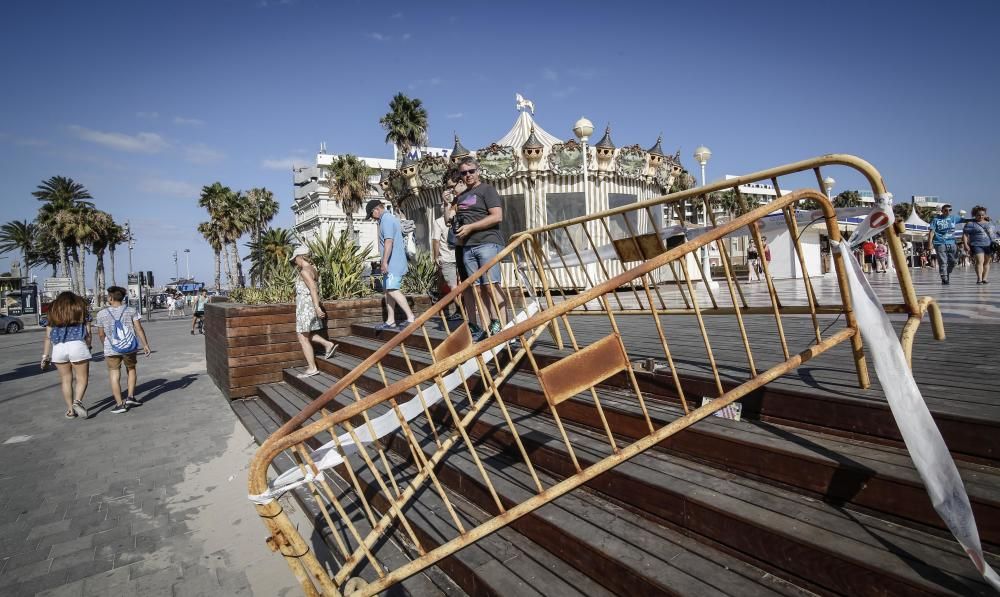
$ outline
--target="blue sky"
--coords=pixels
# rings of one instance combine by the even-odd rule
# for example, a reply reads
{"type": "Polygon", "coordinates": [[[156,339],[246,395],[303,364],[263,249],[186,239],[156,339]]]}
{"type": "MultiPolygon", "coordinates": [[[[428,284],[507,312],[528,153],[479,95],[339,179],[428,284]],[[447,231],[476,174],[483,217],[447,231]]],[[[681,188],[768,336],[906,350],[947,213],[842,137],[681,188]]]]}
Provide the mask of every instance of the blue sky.
{"type": "MultiPolygon", "coordinates": [[[[0,221],[34,217],[39,203],[29,195],[41,181],[55,175],[71,176],[90,190],[98,207],[132,223],[137,235],[136,269],[153,269],[160,281],[175,275],[171,251],[191,248],[191,273],[203,281],[212,278],[212,253],[194,229],[206,216],[196,205],[199,188],[216,180],[239,190],[261,185],[273,190],[282,207],[274,225],[291,226],[291,162],[309,163],[323,140],[331,153],[392,157],[377,121],[397,90],[423,100],[429,112],[431,145],[450,147],[455,129],[469,148],[483,147],[503,135],[515,120],[513,93],[520,92],[537,104],[536,120],[551,133],[568,139],[574,120],[585,114],[600,129],[610,120],[616,144],[651,145],[662,130],[666,150],[680,149],[688,169],[698,169],[690,153],[701,143],[713,149],[707,177],[744,173],[825,153],[842,152],[863,156],[879,168],[898,201],[913,195],[938,195],[964,208],[983,202],[997,216],[1000,206],[993,179],[1000,152],[996,106],[1000,88],[1000,42],[993,29],[1000,11],[992,2],[663,2],[413,3],[300,0],[256,0],[37,2],[6,3],[0,29],[0,69],[5,81],[0,122],[0,221]]],[[[863,185],[845,170],[834,170],[838,191],[863,185]]]]}

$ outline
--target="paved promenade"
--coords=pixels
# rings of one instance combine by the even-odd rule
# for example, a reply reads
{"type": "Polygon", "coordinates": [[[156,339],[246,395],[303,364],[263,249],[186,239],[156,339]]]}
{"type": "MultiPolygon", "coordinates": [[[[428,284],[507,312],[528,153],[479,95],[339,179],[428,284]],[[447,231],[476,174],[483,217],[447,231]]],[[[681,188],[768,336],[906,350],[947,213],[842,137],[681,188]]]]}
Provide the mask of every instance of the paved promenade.
{"type": "Polygon", "coordinates": [[[265,531],[246,497],[246,467],[256,447],[205,373],[203,339],[188,334],[189,320],[167,320],[160,314],[146,326],[154,352],[149,359],[140,357],[139,397],[145,404],[125,414],[113,414],[104,360],[93,361],[86,403],[94,415],[88,420],[66,420],[56,371],[39,372],[43,334],[25,332],[0,337],[0,594],[9,597],[24,595],[96,596],[295,595],[301,592],[283,560],[264,546],[265,531]]]}

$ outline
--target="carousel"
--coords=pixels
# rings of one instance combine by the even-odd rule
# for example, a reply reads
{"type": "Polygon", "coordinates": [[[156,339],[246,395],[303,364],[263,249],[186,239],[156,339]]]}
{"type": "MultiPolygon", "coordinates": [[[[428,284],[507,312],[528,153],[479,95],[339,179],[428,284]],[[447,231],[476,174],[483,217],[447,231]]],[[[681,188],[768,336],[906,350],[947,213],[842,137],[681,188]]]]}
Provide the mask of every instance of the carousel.
{"type": "MultiPolygon", "coordinates": [[[[562,140],[543,129],[534,119],[533,103],[518,98],[518,115],[511,129],[496,141],[481,149],[469,151],[456,135],[450,157],[426,156],[418,160],[405,159],[396,171],[384,171],[380,185],[386,198],[416,224],[415,240],[420,249],[429,249],[433,221],[440,216],[444,177],[450,165],[472,155],[479,162],[481,179],[493,185],[504,200],[501,233],[507,239],[525,230],[651,199],[694,184],[694,180],[682,167],[678,153],[666,155],[662,147],[662,136],[647,150],[636,144],[620,147],[613,143],[610,124],[606,127],[602,138],[594,145],[587,144],[594,127],[587,119],[580,119],[574,129],[577,139],[562,140]]],[[[561,237],[547,238],[549,254],[567,255],[591,241],[598,244],[647,233],[677,221],[676,214],[655,213],[641,218],[633,211],[629,216],[613,219],[609,228],[576,226],[561,237]]],[[[570,279],[583,280],[585,276],[572,276],[573,266],[568,266],[563,284],[571,285],[570,279]]],[[[692,260],[691,270],[696,272],[699,266],[692,260]]],[[[670,274],[660,272],[660,279],[670,274]]]]}

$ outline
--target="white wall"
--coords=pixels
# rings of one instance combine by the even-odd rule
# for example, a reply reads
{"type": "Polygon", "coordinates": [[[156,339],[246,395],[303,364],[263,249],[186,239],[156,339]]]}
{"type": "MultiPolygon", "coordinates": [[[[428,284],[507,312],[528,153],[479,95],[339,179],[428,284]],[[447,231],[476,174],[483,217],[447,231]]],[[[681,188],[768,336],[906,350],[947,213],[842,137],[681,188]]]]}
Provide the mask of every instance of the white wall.
{"type": "MultiPolygon", "coordinates": [[[[799,259],[794,250],[794,243],[790,231],[785,230],[778,234],[769,236],[767,241],[771,251],[771,261],[769,265],[769,270],[773,278],[778,279],[801,278],[802,274],[799,259]]],[[[806,267],[811,277],[822,275],[820,242],[820,232],[808,227],[801,235],[800,242],[806,262],[806,267]]]]}

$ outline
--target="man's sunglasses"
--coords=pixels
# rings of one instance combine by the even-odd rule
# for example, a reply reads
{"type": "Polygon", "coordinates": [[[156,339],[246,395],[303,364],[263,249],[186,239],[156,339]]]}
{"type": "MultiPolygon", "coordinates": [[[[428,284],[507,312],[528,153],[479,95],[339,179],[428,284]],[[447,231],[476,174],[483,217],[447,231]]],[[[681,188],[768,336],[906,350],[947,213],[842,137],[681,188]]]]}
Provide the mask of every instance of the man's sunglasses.
{"type": "Polygon", "coordinates": [[[463,177],[474,174],[478,172],[478,169],[471,169],[469,170],[459,171],[460,175],[463,177]]]}

